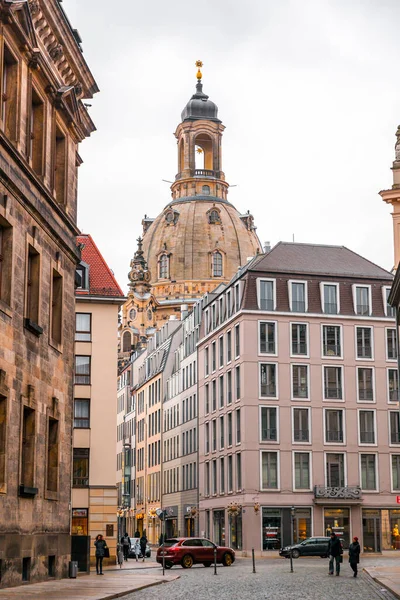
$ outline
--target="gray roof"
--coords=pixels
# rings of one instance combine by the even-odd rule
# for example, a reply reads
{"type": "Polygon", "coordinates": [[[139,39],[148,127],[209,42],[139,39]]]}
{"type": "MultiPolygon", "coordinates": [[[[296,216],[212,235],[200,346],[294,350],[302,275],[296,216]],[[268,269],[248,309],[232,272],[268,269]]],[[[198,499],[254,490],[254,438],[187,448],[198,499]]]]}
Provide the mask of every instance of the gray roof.
{"type": "Polygon", "coordinates": [[[280,242],[273,247],[271,251],[249,265],[249,270],[256,271],[279,272],[298,274],[314,274],[332,276],[365,278],[394,280],[391,273],[343,246],[337,246],[280,242]]]}

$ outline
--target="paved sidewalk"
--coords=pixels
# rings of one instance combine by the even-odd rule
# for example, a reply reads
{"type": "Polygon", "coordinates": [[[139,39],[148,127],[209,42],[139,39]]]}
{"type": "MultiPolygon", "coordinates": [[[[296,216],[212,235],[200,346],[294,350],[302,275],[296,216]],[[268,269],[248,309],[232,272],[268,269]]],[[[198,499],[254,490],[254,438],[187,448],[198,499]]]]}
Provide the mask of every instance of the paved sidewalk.
{"type": "Polygon", "coordinates": [[[388,590],[392,592],[393,595],[400,599],[400,566],[396,566],[395,564],[392,566],[368,566],[363,569],[380,585],[388,590]]]}
{"type": "MultiPolygon", "coordinates": [[[[80,576],[76,579],[65,579],[26,585],[0,590],[0,600],[36,600],[45,598],[47,600],[109,600],[122,597],[134,592],[150,587],[167,583],[180,578],[179,574],[168,574],[163,577],[161,573],[142,572],[125,569],[121,569],[117,572],[111,570],[101,577],[94,574],[80,576]]],[[[160,598],[164,593],[160,592],[160,598]]]]}

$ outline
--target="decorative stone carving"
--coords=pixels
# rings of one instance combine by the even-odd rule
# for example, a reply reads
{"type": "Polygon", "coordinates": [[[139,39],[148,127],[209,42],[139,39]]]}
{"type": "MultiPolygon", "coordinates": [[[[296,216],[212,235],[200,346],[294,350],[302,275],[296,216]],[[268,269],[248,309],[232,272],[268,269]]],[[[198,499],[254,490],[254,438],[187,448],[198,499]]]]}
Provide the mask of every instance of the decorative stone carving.
{"type": "Polygon", "coordinates": [[[63,54],[63,48],[61,44],[57,44],[52,48],[50,49],[49,53],[52,59],[54,60],[58,60],[63,54]]]}
{"type": "Polygon", "coordinates": [[[29,3],[29,5],[32,16],[34,16],[38,14],[40,10],[40,6],[38,0],[30,0],[29,3]]]}
{"type": "Polygon", "coordinates": [[[314,498],[326,498],[349,499],[361,499],[362,495],[362,491],[359,486],[345,487],[333,487],[315,486],[314,491],[314,498]]]}

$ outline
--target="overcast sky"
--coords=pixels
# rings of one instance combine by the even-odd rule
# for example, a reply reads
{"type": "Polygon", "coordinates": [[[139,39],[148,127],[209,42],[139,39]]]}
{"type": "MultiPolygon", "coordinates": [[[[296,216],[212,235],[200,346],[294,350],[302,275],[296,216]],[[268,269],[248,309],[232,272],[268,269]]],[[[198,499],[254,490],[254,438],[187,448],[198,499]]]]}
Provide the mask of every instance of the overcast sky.
{"type": "Polygon", "coordinates": [[[173,180],[178,168],[174,133],[184,107],[195,89],[196,59],[204,61],[203,76],[204,90],[219,107],[219,116],[226,127],[223,142],[223,167],[228,183],[238,185],[230,190],[229,199],[240,212],[252,211],[261,242],[295,241],[345,245],[389,270],[393,267],[392,210],[379,198],[378,191],[392,186],[391,164],[394,158],[395,131],[400,119],[399,36],[400,4],[397,0],[218,0],[191,2],[184,0],[117,0],[63,0],[64,9],[83,39],[83,52],[101,90],[94,98],[89,109],[98,130],[79,148],[84,161],[79,173],[79,227],[92,235],[124,290],[144,212],[155,218],[170,200],[169,184],[161,179],[173,180]]]}

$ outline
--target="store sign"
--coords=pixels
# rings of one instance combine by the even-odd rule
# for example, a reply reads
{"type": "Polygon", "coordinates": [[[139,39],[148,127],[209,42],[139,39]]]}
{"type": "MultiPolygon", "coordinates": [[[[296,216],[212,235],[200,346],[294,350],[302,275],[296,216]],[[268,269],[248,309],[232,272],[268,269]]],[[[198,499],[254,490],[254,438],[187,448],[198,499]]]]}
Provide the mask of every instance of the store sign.
{"type": "Polygon", "coordinates": [[[87,518],[88,514],[88,509],[72,509],[72,517],[85,518],[87,518]]]}
{"type": "Polygon", "coordinates": [[[265,535],[267,538],[270,537],[274,538],[277,536],[278,532],[278,528],[276,527],[265,527],[264,530],[265,535]]]}
{"type": "Polygon", "coordinates": [[[399,505],[400,503],[400,496],[396,496],[396,501],[399,505]]]}

